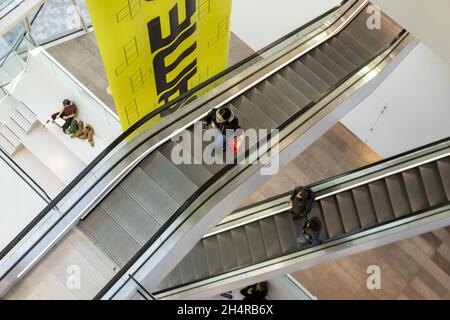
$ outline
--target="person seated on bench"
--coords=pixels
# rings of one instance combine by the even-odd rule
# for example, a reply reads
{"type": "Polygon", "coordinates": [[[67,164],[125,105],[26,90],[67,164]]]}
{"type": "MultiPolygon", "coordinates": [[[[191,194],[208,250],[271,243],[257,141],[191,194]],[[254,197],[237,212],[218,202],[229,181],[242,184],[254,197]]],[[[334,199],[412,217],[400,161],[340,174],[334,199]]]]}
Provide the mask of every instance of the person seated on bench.
{"type": "Polygon", "coordinates": [[[51,116],[53,123],[57,118],[61,118],[66,121],[65,122],[62,127],[63,131],[65,131],[69,128],[71,123],[73,119],[77,114],[77,108],[75,104],[66,98],[63,102],[63,106],[60,111],[56,113],[51,116]]]}

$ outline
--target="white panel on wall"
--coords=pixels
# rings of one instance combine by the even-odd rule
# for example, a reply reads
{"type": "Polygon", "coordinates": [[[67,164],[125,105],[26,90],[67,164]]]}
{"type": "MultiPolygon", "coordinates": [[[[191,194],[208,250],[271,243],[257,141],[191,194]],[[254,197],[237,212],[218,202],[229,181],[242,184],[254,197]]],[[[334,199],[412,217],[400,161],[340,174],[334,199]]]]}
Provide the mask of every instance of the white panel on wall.
{"type": "Polygon", "coordinates": [[[448,16],[450,12],[450,0],[433,0],[429,1],[419,0],[373,0],[373,2],[400,24],[407,29],[444,59],[450,64],[450,47],[448,44],[448,34],[450,30],[450,20],[448,16]]]}
{"type": "Polygon", "coordinates": [[[423,44],[419,44],[411,53],[383,83],[377,88],[373,94],[345,117],[341,122],[382,157],[388,157],[450,136],[450,66],[423,44]],[[386,111],[381,114],[385,105],[386,111]]]}
{"type": "Polygon", "coordinates": [[[1,178],[0,189],[0,251],[43,209],[46,204],[5,162],[0,160],[0,174],[1,178]]]}
{"type": "Polygon", "coordinates": [[[233,0],[233,6],[231,22],[231,30],[235,34],[255,51],[262,48],[315,18],[341,2],[337,0],[279,0],[275,2],[270,1],[252,0],[233,0]]]}

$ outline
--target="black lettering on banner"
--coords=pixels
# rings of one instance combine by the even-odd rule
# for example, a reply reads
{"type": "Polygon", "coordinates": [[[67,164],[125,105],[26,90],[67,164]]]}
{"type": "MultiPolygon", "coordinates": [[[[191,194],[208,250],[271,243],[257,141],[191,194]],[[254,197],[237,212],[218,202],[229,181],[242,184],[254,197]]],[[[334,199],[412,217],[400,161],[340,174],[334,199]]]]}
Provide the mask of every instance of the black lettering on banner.
{"type": "Polygon", "coordinates": [[[160,17],[155,18],[148,23],[148,29],[150,41],[151,52],[156,54],[153,61],[153,66],[157,92],[158,96],[158,102],[168,103],[172,96],[173,98],[177,92],[180,96],[188,90],[188,82],[197,72],[197,58],[194,59],[170,81],[168,81],[168,74],[174,71],[181,63],[189,58],[194,53],[197,48],[197,43],[195,42],[185,50],[170,64],[166,66],[165,59],[169,56],[194,34],[197,29],[197,23],[191,24],[191,19],[196,11],[196,0],[184,0],[186,9],[186,17],[183,22],[179,22],[178,13],[178,3],[169,11],[170,33],[167,37],[163,38],[160,17]]]}

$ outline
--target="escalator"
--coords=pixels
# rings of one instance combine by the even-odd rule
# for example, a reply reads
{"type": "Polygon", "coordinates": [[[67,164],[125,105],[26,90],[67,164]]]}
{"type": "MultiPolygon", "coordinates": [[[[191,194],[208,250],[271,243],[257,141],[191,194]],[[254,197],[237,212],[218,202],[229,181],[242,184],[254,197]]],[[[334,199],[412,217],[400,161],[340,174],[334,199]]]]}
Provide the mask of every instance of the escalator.
{"type": "MultiPolygon", "coordinates": [[[[256,62],[234,76],[226,73],[211,80],[210,84],[217,80],[220,84],[209,92],[168,116],[149,129],[142,129],[145,123],[169,108],[170,104],[150,114],[133,126],[111,145],[44,210],[9,248],[9,252],[0,256],[10,258],[7,262],[0,261],[0,294],[6,292],[30,270],[70,228],[76,225],[103,251],[121,267],[120,271],[95,298],[127,298],[129,289],[136,289],[135,284],[147,279],[145,288],[154,288],[202,236],[249,196],[252,191],[270,178],[261,176],[259,170],[263,165],[230,163],[224,164],[175,164],[170,155],[179,142],[173,140],[180,132],[196,141],[205,149],[206,144],[194,128],[195,124],[212,109],[226,105],[234,111],[244,129],[279,129],[280,165],[284,165],[300,153],[338,121],[343,115],[369,95],[418,42],[387,16],[382,15],[382,29],[367,29],[367,1],[347,1],[319,23],[309,25],[300,37],[295,33],[279,51],[268,50],[258,54],[256,62]],[[12,254],[14,246],[21,246],[12,254]],[[37,233],[28,236],[35,229],[37,233]],[[152,278],[145,278],[151,272],[152,278]]],[[[260,143],[248,147],[245,155],[249,157],[265,143],[260,143]]],[[[192,97],[200,89],[196,89],[178,100],[192,97]]],[[[270,135],[265,144],[274,149],[270,135]]],[[[335,230],[330,229],[326,235],[334,236],[335,230]]]]}
{"type": "Polygon", "coordinates": [[[293,220],[289,212],[289,194],[282,195],[236,212],[227,218],[201,240],[160,285],[155,294],[156,298],[197,298],[214,294],[214,290],[227,291],[254,282],[273,277],[275,272],[283,274],[288,270],[312,265],[317,256],[316,250],[325,256],[340,251],[348,250],[345,255],[356,253],[348,247],[360,245],[366,240],[365,248],[379,246],[378,240],[389,236],[390,228],[405,233],[402,238],[435,229],[438,222],[441,227],[450,224],[450,138],[413,151],[313,185],[312,187],[317,193],[317,199],[310,215],[314,217],[319,217],[323,223],[321,235],[322,244],[317,247],[296,243],[302,222],[293,220]]]}
{"type": "MultiPolygon", "coordinates": [[[[189,164],[175,165],[170,158],[176,142],[169,140],[148,156],[115,188],[111,191],[79,226],[104,248],[119,265],[123,266],[157,231],[197,189],[203,185],[224,167],[223,165],[189,164]]],[[[310,51],[251,88],[226,104],[237,116],[242,128],[276,129],[300,112],[311,103],[327,92],[343,79],[392,42],[403,30],[386,16],[382,17],[386,28],[379,30],[369,30],[366,26],[367,14],[363,11],[346,27],[339,34],[310,51]]],[[[201,145],[206,145],[200,134],[195,135],[192,127],[188,128],[192,141],[198,140],[201,145]]]]}

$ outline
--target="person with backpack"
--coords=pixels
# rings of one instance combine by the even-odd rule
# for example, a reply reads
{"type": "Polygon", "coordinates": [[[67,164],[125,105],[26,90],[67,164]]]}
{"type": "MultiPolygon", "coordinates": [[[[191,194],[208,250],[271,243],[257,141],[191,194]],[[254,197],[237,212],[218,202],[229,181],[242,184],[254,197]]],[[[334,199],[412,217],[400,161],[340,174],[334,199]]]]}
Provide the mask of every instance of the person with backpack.
{"type": "Polygon", "coordinates": [[[65,122],[62,127],[62,130],[66,133],[70,127],[72,123],[77,114],[77,107],[74,103],[67,99],[63,100],[63,105],[59,112],[55,113],[51,116],[53,123],[57,118],[61,118],[66,121],[65,122]]]}
{"type": "Polygon", "coordinates": [[[290,200],[292,206],[290,210],[293,219],[296,220],[306,218],[312,209],[313,204],[315,199],[315,194],[313,190],[309,188],[305,187],[299,187],[295,188],[291,195],[290,200]]]}
{"type": "Polygon", "coordinates": [[[320,235],[322,228],[322,223],[318,217],[314,217],[310,219],[307,219],[305,222],[298,238],[298,243],[301,244],[306,242],[307,243],[313,245],[319,245],[321,244],[320,235]]]}
{"type": "Polygon", "coordinates": [[[234,114],[232,110],[227,107],[223,107],[211,110],[208,114],[203,120],[203,128],[206,129],[211,128],[216,129],[220,132],[216,137],[215,141],[217,148],[223,150],[226,148],[227,144],[234,136],[234,132],[240,128],[238,118],[234,114]]]}

